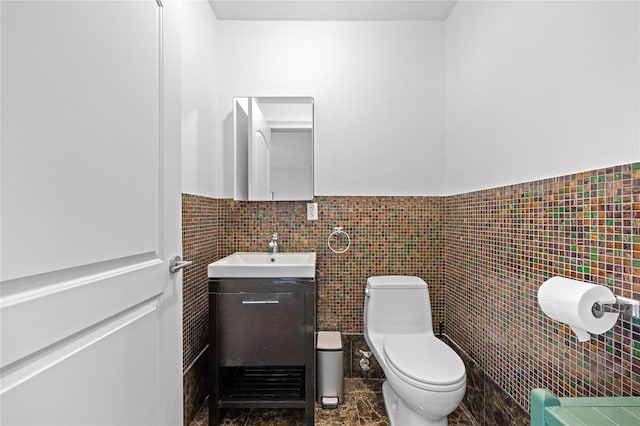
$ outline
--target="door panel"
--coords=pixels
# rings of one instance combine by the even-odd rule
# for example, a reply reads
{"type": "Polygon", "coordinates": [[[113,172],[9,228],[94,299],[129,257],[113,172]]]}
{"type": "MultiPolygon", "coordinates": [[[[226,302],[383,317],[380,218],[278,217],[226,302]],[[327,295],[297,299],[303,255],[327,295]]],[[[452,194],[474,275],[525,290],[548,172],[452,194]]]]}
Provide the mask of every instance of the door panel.
{"type": "Polygon", "coordinates": [[[71,339],[66,344],[41,353],[31,362],[9,370],[3,378],[3,407],[21,406],[24,400],[31,401],[32,409],[20,410],[9,410],[3,414],[3,425],[52,425],[121,424],[158,425],[158,398],[156,392],[149,392],[149,389],[157,389],[157,377],[158,361],[155,354],[158,343],[158,300],[155,299],[76,338],[71,339]],[[74,401],[67,401],[68,395],[65,389],[69,387],[86,391],[74,395],[74,401]],[[136,381],[130,381],[130,375],[136,375],[136,381]],[[43,419],[42,412],[47,412],[47,418],[43,419]],[[127,364],[127,369],[120,368],[123,363],[127,364]]]}
{"type": "Polygon", "coordinates": [[[2,322],[0,326],[3,347],[2,354],[2,365],[8,365],[35,352],[82,331],[101,321],[107,320],[116,313],[124,311],[134,305],[157,296],[163,292],[162,277],[166,272],[158,258],[119,268],[114,268],[100,274],[84,275],[77,273],[73,280],[57,282],[29,292],[21,292],[11,296],[2,296],[2,322]]]}
{"type": "Polygon", "coordinates": [[[181,274],[169,274],[168,257],[180,254],[180,171],[179,78],[178,21],[174,2],[136,1],[0,1],[2,71],[1,75],[2,105],[0,308],[0,424],[7,425],[47,424],[174,425],[182,422],[181,307],[181,274]]]}
{"type": "Polygon", "coordinates": [[[2,155],[9,160],[2,162],[3,183],[2,188],[2,281],[144,253],[157,252],[158,234],[159,80],[159,9],[154,0],[113,2],[2,2],[2,140],[2,155]]]}

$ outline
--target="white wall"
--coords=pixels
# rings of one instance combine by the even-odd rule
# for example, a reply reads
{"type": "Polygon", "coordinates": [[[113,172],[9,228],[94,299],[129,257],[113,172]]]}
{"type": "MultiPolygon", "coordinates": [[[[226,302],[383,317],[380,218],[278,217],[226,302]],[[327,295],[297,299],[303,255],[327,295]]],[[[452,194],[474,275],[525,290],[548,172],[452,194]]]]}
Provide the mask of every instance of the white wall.
{"type": "Polygon", "coordinates": [[[639,19],[638,2],[601,1],[559,2],[511,2],[459,1],[446,22],[446,193],[451,194],[550,177],[640,160],[639,107],[639,19]]]}
{"type": "Polygon", "coordinates": [[[217,90],[216,86],[219,63],[216,52],[216,33],[217,19],[206,0],[188,0],[182,2],[182,110],[183,114],[182,131],[182,192],[211,197],[217,196],[216,186],[222,187],[222,183],[216,179],[216,151],[216,131],[220,125],[216,119],[217,90]]]}
{"type": "Polygon", "coordinates": [[[315,148],[315,191],[317,195],[436,195],[444,192],[444,26],[442,22],[413,21],[393,22],[330,22],[218,21],[220,71],[218,100],[220,147],[222,155],[218,157],[216,180],[224,182],[224,187],[218,196],[233,197],[232,100],[233,96],[312,96],[315,100],[316,119],[315,148]]]}

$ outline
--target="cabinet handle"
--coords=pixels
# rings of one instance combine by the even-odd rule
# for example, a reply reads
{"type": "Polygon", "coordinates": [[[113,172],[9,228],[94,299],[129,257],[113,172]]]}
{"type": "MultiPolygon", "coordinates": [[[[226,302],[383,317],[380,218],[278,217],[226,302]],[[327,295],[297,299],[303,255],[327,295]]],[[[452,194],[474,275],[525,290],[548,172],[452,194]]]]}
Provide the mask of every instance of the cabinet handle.
{"type": "Polygon", "coordinates": [[[242,304],[279,304],[279,300],[244,300],[243,299],[242,304]]]}

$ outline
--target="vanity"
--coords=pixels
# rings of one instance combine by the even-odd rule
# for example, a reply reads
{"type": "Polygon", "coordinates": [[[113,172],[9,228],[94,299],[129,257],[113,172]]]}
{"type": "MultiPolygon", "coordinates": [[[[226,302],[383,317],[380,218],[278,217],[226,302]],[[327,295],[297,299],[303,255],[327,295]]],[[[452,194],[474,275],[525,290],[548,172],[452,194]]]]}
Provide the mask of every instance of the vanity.
{"type": "Polygon", "coordinates": [[[219,425],[224,408],[299,408],[305,410],[305,424],[314,425],[315,391],[315,340],[316,306],[315,253],[236,253],[209,265],[209,319],[210,323],[209,344],[209,425],[219,425]]]}

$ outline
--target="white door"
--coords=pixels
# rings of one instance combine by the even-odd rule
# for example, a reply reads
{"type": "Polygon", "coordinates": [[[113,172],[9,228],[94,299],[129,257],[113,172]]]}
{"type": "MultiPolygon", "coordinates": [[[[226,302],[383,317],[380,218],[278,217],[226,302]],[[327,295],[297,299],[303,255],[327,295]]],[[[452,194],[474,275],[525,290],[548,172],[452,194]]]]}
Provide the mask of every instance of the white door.
{"type": "Polygon", "coordinates": [[[169,273],[168,258],[180,253],[179,55],[178,22],[171,1],[162,5],[154,0],[125,1],[1,1],[1,138],[0,367],[0,424],[5,425],[175,425],[182,424],[181,273],[169,273]]]}
{"type": "Polygon", "coordinates": [[[249,126],[249,147],[248,151],[249,157],[249,184],[248,188],[249,200],[273,200],[273,193],[271,187],[271,129],[268,123],[258,105],[254,97],[250,99],[249,106],[250,115],[249,126]]]}

